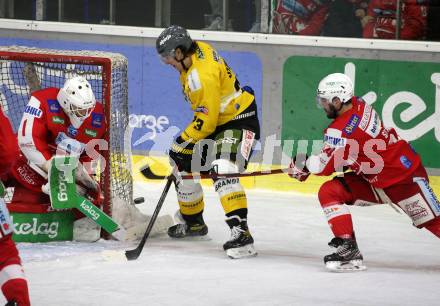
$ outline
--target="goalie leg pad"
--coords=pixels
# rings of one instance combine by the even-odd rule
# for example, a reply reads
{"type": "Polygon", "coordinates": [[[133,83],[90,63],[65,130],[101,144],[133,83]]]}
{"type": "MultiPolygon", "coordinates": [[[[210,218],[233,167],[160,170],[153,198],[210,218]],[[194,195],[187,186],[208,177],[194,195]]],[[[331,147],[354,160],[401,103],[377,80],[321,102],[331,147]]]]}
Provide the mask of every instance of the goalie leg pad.
{"type": "MultiPolygon", "coordinates": [[[[150,233],[150,237],[158,236],[167,232],[168,228],[174,224],[173,219],[170,215],[162,215],[158,216],[150,233]]],[[[143,223],[138,223],[126,229],[126,234],[125,239],[128,241],[133,241],[141,239],[145,232],[146,227],[149,223],[151,218],[152,217],[148,216],[148,220],[143,223]]]]}
{"type": "Polygon", "coordinates": [[[74,221],[73,228],[73,239],[74,241],[83,242],[94,242],[100,239],[100,237],[101,227],[98,225],[91,219],[87,217],[84,217],[74,221]]]}

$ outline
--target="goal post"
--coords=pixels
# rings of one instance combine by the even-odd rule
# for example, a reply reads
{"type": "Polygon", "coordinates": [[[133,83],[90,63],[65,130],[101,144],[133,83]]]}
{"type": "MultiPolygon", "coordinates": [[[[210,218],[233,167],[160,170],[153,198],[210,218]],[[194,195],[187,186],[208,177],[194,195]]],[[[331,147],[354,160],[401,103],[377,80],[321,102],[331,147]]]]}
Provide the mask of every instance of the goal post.
{"type": "Polygon", "coordinates": [[[90,83],[97,100],[103,104],[108,131],[104,137],[108,145],[108,150],[101,150],[106,163],[99,175],[99,182],[104,195],[104,211],[112,216],[115,199],[121,200],[128,205],[132,205],[133,186],[131,170],[130,142],[126,143],[124,137],[129,122],[128,103],[127,58],[121,54],[97,51],[80,51],[45,49],[16,46],[0,46],[0,99],[3,110],[10,120],[16,133],[18,128],[25,108],[33,91],[50,87],[62,87],[66,79],[78,75],[85,77],[90,83]]]}

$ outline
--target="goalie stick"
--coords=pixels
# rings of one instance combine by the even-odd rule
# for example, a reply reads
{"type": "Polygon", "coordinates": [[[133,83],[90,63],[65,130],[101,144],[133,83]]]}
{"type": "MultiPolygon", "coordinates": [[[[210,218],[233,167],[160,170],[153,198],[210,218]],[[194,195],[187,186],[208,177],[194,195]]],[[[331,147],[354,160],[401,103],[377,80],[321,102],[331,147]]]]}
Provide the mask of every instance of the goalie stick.
{"type": "Polygon", "coordinates": [[[169,190],[172,183],[175,179],[173,175],[171,175],[167,177],[167,182],[165,186],[161,196],[157,204],[154,212],[152,216],[145,232],[139,244],[135,249],[131,250],[127,250],[125,253],[127,260],[136,260],[140,255],[147,240],[155,222],[157,218],[164,201],[167,195],[169,190]]]}
{"type": "MultiPolygon", "coordinates": [[[[206,179],[217,179],[233,177],[239,177],[258,176],[274,174],[288,173],[289,168],[285,168],[281,169],[277,169],[265,171],[258,171],[246,173],[230,173],[226,174],[204,173],[188,173],[190,174],[180,176],[180,179],[191,179],[195,178],[206,179]]],[[[157,180],[165,179],[167,176],[158,175],[154,173],[148,165],[147,165],[140,170],[143,176],[148,179],[157,180]]]]}

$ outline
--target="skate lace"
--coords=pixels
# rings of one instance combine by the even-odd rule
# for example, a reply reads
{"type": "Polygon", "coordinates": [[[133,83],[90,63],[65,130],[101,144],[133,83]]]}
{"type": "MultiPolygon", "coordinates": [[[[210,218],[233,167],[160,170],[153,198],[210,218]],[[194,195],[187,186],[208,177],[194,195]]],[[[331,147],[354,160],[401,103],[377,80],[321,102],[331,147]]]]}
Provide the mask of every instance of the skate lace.
{"type": "Polygon", "coordinates": [[[176,228],[176,233],[179,234],[184,234],[182,235],[186,234],[186,224],[178,224],[176,228]]]}
{"type": "Polygon", "coordinates": [[[336,251],[337,254],[343,257],[352,257],[357,254],[358,250],[358,249],[347,243],[344,243],[344,244],[338,247],[336,251]]]}
{"type": "Polygon", "coordinates": [[[235,240],[239,238],[241,234],[241,233],[246,232],[239,226],[235,226],[231,228],[231,240],[235,240]]]}

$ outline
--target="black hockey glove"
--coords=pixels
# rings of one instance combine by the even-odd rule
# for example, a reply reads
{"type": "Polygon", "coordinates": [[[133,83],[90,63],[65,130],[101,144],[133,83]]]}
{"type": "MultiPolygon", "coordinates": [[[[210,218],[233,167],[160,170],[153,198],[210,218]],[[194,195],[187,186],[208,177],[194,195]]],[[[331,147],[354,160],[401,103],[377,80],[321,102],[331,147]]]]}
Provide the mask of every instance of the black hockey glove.
{"type": "Polygon", "coordinates": [[[191,164],[194,144],[186,142],[180,136],[175,139],[169,151],[169,156],[171,160],[175,163],[180,173],[183,171],[187,172],[191,172],[191,164]]]}

